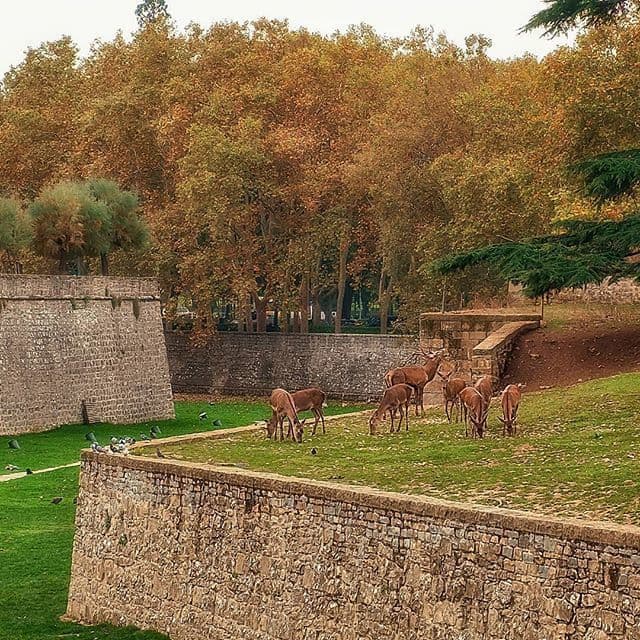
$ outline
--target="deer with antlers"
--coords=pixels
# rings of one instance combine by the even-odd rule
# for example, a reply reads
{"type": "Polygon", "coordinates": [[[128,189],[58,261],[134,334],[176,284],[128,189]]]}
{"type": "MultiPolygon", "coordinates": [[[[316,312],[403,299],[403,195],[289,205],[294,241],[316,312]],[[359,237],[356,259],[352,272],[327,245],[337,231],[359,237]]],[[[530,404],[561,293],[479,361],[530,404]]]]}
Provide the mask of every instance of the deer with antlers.
{"type": "Polygon", "coordinates": [[[418,410],[424,415],[424,389],[427,384],[433,380],[445,355],[445,349],[434,353],[426,352],[420,345],[419,350],[415,355],[423,357],[425,361],[423,365],[408,365],[392,369],[387,372],[384,377],[385,384],[389,389],[392,385],[401,384],[406,384],[412,387],[414,391],[415,397],[416,416],[419,415],[418,410]]]}
{"type": "MultiPolygon", "coordinates": [[[[474,387],[468,386],[460,392],[459,397],[466,408],[467,414],[472,426],[472,437],[477,437],[482,438],[485,432],[489,406],[480,392],[474,387]]],[[[465,435],[468,435],[468,431],[465,428],[465,435]]]]}
{"type": "Polygon", "coordinates": [[[449,424],[452,420],[453,409],[456,409],[456,422],[459,422],[464,413],[465,423],[466,421],[466,408],[461,401],[459,397],[460,392],[468,385],[467,381],[459,377],[452,377],[456,370],[453,370],[447,373],[437,372],[437,376],[441,379],[445,411],[449,424]]]}
{"type": "Polygon", "coordinates": [[[409,406],[414,390],[410,385],[402,383],[393,385],[385,390],[382,398],[378,407],[371,416],[369,420],[369,431],[371,435],[375,435],[377,426],[389,411],[391,418],[391,425],[390,432],[399,432],[401,427],[403,416],[405,419],[405,428],[408,432],[409,426],[409,406]],[[396,430],[394,427],[395,416],[398,411],[400,412],[400,418],[396,430]]]}
{"type": "Polygon", "coordinates": [[[503,435],[516,435],[516,426],[517,414],[521,398],[521,385],[509,384],[503,391],[501,395],[501,401],[503,416],[499,418],[503,425],[503,435]]]}
{"type": "Polygon", "coordinates": [[[311,410],[314,415],[315,419],[312,429],[312,435],[315,435],[318,422],[321,422],[322,428],[322,434],[326,433],[323,409],[326,405],[326,394],[320,389],[315,387],[297,391],[291,394],[295,407],[298,412],[311,410]]]}
{"type": "Polygon", "coordinates": [[[298,416],[293,398],[291,394],[282,388],[278,388],[272,391],[270,398],[270,405],[272,409],[272,417],[267,423],[267,434],[268,438],[275,438],[279,434],[279,440],[284,440],[283,427],[285,416],[289,423],[288,437],[292,437],[295,442],[302,443],[303,429],[306,420],[300,421],[298,416]]]}

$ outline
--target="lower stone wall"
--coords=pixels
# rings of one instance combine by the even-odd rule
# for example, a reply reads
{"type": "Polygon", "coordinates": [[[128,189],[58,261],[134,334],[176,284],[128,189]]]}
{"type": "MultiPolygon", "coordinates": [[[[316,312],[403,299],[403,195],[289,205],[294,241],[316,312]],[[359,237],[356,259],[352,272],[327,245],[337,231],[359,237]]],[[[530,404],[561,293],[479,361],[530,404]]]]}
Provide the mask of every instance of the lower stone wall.
{"type": "Polygon", "coordinates": [[[85,623],[129,624],[168,633],[173,640],[513,640],[596,640],[640,638],[640,528],[578,522],[410,496],[174,461],[83,453],[83,457],[67,617],[85,623]]]}
{"type": "Polygon", "coordinates": [[[433,350],[445,348],[449,354],[450,359],[455,362],[459,374],[470,381],[488,373],[500,377],[502,368],[512,346],[512,340],[508,338],[502,328],[509,324],[512,328],[517,324],[522,328],[517,328],[516,335],[523,330],[530,330],[540,326],[541,315],[534,313],[514,313],[507,310],[478,310],[470,311],[439,313],[425,313],[420,316],[420,342],[425,347],[433,350]]]}
{"type": "Polygon", "coordinates": [[[215,391],[234,394],[268,395],[274,387],[283,387],[292,391],[317,385],[334,398],[365,400],[379,397],[384,387],[382,378],[388,369],[411,361],[417,346],[417,338],[413,336],[391,336],[365,335],[245,333],[221,332],[213,336],[206,345],[194,345],[188,332],[165,332],[165,338],[167,347],[172,386],[174,393],[209,393],[215,391]]]}

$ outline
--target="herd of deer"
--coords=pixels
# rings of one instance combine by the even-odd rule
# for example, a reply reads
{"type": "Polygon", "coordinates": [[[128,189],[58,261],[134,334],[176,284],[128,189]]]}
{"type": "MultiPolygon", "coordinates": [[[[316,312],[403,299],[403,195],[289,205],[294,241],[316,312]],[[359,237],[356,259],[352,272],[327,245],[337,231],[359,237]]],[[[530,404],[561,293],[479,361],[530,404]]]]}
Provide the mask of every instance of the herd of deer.
{"type": "MultiPolygon", "coordinates": [[[[448,372],[440,372],[440,367],[446,354],[444,350],[433,353],[426,352],[421,348],[419,354],[424,360],[424,364],[408,365],[391,369],[384,376],[385,390],[379,405],[369,419],[369,434],[375,434],[377,426],[389,413],[392,433],[399,432],[404,418],[406,431],[409,427],[409,408],[412,398],[415,399],[415,415],[424,414],[424,387],[437,376],[441,379],[445,413],[450,423],[456,409],[456,421],[465,420],[465,435],[469,435],[468,426],[470,422],[472,437],[482,438],[486,432],[488,415],[495,379],[491,376],[483,376],[472,385],[461,377],[454,377],[455,369],[448,372]],[[395,420],[399,412],[399,419],[396,427],[395,420]]],[[[319,422],[325,434],[325,425],[323,409],[326,405],[326,395],[320,388],[309,388],[292,393],[280,388],[273,391],[270,397],[272,415],[266,425],[268,438],[284,440],[284,419],[289,420],[287,436],[298,443],[302,442],[303,430],[306,420],[299,421],[298,412],[311,410],[316,418],[311,431],[314,436],[319,422]]],[[[521,385],[510,384],[501,392],[503,435],[515,435],[517,415],[521,397],[521,385]]]]}

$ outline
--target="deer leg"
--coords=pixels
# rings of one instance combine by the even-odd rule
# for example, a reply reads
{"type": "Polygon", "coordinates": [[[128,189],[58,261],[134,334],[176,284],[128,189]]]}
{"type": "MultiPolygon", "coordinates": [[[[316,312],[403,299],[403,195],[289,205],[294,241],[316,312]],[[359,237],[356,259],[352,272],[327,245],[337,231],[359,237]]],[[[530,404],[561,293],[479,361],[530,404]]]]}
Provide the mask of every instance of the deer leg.
{"type": "Polygon", "coordinates": [[[391,420],[391,424],[390,433],[394,433],[394,420],[396,412],[396,411],[395,407],[394,409],[390,409],[389,413],[390,413],[391,420]]]}
{"type": "Polygon", "coordinates": [[[312,411],[314,415],[315,419],[314,426],[313,424],[312,431],[312,435],[315,435],[318,422],[319,422],[319,418],[317,409],[313,408],[312,407],[312,411]]]}
{"type": "Polygon", "coordinates": [[[408,418],[410,411],[410,404],[408,400],[405,406],[405,430],[408,431],[409,429],[409,418],[408,418]]]}
{"type": "Polygon", "coordinates": [[[448,422],[451,423],[451,418],[449,410],[449,402],[446,398],[445,400],[445,412],[448,422]]]}
{"type": "Polygon", "coordinates": [[[284,441],[283,423],[284,425],[284,416],[280,416],[278,420],[279,430],[279,437],[280,441],[284,441]]]}
{"type": "Polygon", "coordinates": [[[324,414],[322,408],[321,409],[320,407],[319,412],[321,418],[322,430],[323,435],[326,434],[325,423],[324,414]]]}

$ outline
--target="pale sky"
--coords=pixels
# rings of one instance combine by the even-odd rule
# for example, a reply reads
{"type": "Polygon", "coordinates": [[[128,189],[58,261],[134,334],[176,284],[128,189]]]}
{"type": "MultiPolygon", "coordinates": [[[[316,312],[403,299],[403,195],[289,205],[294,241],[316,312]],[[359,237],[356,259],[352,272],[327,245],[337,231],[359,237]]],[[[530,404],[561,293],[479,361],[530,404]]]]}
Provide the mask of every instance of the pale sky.
{"type": "MultiPolygon", "coordinates": [[[[370,24],[380,33],[392,36],[407,35],[415,25],[433,25],[437,32],[444,31],[450,39],[462,45],[465,36],[471,33],[481,33],[490,37],[494,43],[490,53],[493,57],[509,57],[527,52],[540,56],[567,42],[566,38],[546,39],[537,34],[518,35],[518,30],[543,4],[542,0],[346,0],[233,0],[222,2],[211,0],[168,0],[169,11],[180,29],[192,21],[206,27],[219,20],[251,20],[262,16],[281,19],[287,18],[293,27],[301,26],[327,34],[363,22],[370,24]]],[[[80,48],[81,54],[86,54],[95,39],[110,40],[119,29],[127,36],[136,29],[135,8],[140,0],[4,0],[0,25],[0,77],[13,65],[20,62],[26,49],[69,34],[80,48]]]]}

